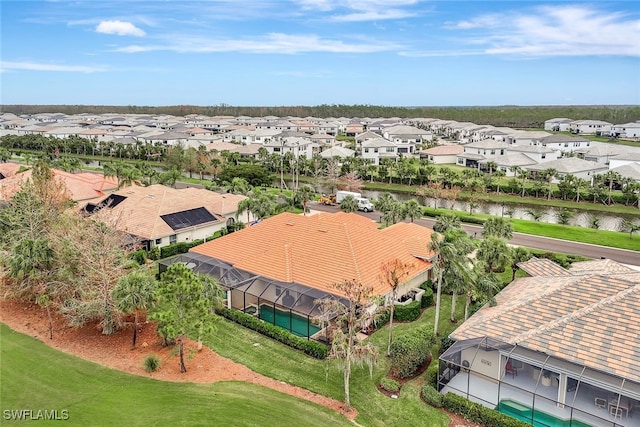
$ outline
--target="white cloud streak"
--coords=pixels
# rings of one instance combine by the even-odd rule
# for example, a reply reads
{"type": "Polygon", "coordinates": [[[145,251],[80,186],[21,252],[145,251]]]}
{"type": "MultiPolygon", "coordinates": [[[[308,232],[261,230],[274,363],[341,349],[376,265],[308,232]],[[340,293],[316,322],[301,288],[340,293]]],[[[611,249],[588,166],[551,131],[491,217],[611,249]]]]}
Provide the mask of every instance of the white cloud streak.
{"type": "Polygon", "coordinates": [[[546,6],[537,8],[532,14],[514,13],[482,15],[475,18],[455,23],[446,23],[445,27],[452,30],[468,31],[473,34],[463,42],[477,46],[484,46],[484,53],[491,55],[508,55],[516,57],[590,56],[623,56],[640,57],[640,20],[627,18],[623,13],[608,12],[583,6],[546,6]]]}
{"type": "Polygon", "coordinates": [[[107,71],[107,68],[103,66],[94,66],[72,65],[31,62],[22,62],[0,61],[0,69],[2,72],[18,70],[35,71],[62,72],[70,72],[91,73],[107,71]]]}
{"type": "Polygon", "coordinates": [[[320,37],[316,35],[292,35],[280,33],[270,33],[259,38],[242,40],[222,39],[211,39],[199,37],[187,37],[179,35],[172,35],[165,44],[147,45],[132,45],[116,48],[115,52],[134,53],[157,51],[170,51],[182,53],[207,53],[226,52],[276,54],[297,54],[311,52],[346,53],[369,53],[393,50],[397,50],[402,47],[396,44],[376,41],[360,42],[354,43],[320,37]]]}
{"type": "Polygon", "coordinates": [[[147,34],[141,29],[135,26],[133,23],[124,21],[116,20],[109,20],[105,21],[101,21],[96,27],[96,33],[110,34],[122,36],[129,36],[142,37],[147,34]]]}

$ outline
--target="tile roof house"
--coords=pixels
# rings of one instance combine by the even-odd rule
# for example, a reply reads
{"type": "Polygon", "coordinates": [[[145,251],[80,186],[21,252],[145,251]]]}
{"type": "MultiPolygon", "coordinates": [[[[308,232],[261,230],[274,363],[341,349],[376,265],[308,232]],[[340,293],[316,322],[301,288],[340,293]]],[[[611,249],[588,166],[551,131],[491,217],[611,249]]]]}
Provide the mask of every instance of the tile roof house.
{"type": "MultiPolygon", "coordinates": [[[[70,198],[76,202],[86,202],[96,200],[109,194],[117,189],[117,178],[113,177],[106,177],[101,174],[92,172],[87,172],[71,173],[56,169],[51,169],[55,179],[63,182],[69,193],[70,198]]],[[[19,190],[23,182],[31,178],[33,170],[29,169],[19,173],[14,164],[6,163],[0,165],[0,174],[5,175],[5,179],[0,179],[0,200],[8,200],[15,192],[19,190]]]]}
{"type": "Polygon", "coordinates": [[[441,145],[420,151],[420,158],[426,158],[434,164],[455,164],[456,162],[457,155],[461,154],[464,150],[463,146],[456,144],[449,145],[441,145]]]}
{"type": "MultiPolygon", "coordinates": [[[[160,247],[179,242],[189,242],[210,237],[217,231],[222,229],[234,222],[239,202],[245,199],[245,196],[233,194],[222,194],[203,189],[192,188],[174,189],[157,183],[148,187],[132,186],[124,188],[95,203],[88,203],[83,210],[91,215],[98,210],[106,210],[109,214],[117,217],[117,227],[138,239],[145,248],[160,247]]],[[[238,215],[239,220],[246,216],[238,215]]]]}
{"type": "Polygon", "coordinates": [[[639,425],[629,418],[634,404],[640,400],[640,271],[607,259],[573,263],[567,270],[546,259],[534,258],[518,265],[531,276],[516,279],[496,296],[496,305],[485,305],[449,336],[457,342],[441,358],[464,368],[455,372],[455,367],[443,377],[447,384],[444,391],[463,392],[467,397],[486,398],[486,383],[470,379],[481,375],[486,380],[499,382],[497,392],[483,402],[493,408],[509,400],[515,400],[521,405],[554,414],[558,418],[581,421],[593,426],[610,425],[612,419],[620,426],[639,425]],[[604,398],[606,402],[610,395],[614,411],[602,411],[595,399],[604,398]],[[467,385],[466,390],[460,390],[461,380],[467,385]],[[520,371],[505,370],[508,364],[520,371]],[[516,387],[529,392],[525,394],[517,393],[516,387]],[[456,380],[460,373],[468,378],[456,380]]]}
{"type": "MultiPolygon", "coordinates": [[[[249,306],[259,307],[264,304],[286,312],[288,316],[295,314],[309,318],[319,314],[317,300],[323,298],[344,298],[343,294],[334,288],[333,284],[347,280],[356,280],[372,287],[375,294],[389,298],[392,289],[380,279],[380,268],[384,263],[398,259],[410,265],[407,278],[398,288],[398,296],[405,294],[422,283],[430,277],[432,255],[428,249],[432,231],[416,224],[399,223],[381,230],[377,223],[356,214],[339,212],[305,216],[288,213],[280,214],[238,231],[195,247],[175,261],[167,260],[167,264],[174,262],[193,263],[197,271],[211,271],[227,291],[227,307],[247,311],[249,306]],[[284,294],[293,299],[286,302],[284,294]]],[[[308,337],[313,334],[301,334],[308,337]]]]}

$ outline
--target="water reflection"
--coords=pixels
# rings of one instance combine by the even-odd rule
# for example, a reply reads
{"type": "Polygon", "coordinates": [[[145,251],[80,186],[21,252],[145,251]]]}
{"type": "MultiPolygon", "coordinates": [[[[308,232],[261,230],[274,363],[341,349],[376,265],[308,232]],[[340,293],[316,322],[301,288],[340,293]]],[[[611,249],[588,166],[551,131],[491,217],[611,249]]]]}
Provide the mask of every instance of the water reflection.
{"type": "MultiPolygon", "coordinates": [[[[531,207],[513,204],[487,203],[478,203],[478,206],[471,208],[472,212],[517,219],[534,220],[534,216],[538,217],[538,222],[553,223],[559,223],[558,219],[559,209],[551,207],[531,207]]],[[[577,210],[570,210],[572,216],[569,221],[569,225],[591,228],[595,218],[598,222],[598,229],[613,231],[620,231],[623,222],[625,217],[621,216],[606,215],[599,212],[593,213],[577,210]]],[[[401,194],[391,194],[396,200],[403,202],[414,199],[426,206],[470,212],[470,203],[461,201],[450,201],[442,199],[437,200],[433,198],[423,197],[403,193],[401,194]]],[[[372,199],[377,199],[384,192],[363,190],[363,196],[372,199]]]]}

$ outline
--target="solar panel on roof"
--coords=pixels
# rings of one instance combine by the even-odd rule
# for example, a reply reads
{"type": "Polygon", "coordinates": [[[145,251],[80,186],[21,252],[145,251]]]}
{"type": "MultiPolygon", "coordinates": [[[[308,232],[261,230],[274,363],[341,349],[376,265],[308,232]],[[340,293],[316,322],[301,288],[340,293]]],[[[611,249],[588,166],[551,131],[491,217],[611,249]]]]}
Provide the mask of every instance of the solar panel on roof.
{"type": "Polygon", "coordinates": [[[218,219],[203,207],[192,209],[171,214],[161,215],[161,217],[174,231],[210,222],[216,221],[218,219]]]}
{"type": "Polygon", "coordinates": [[[97,204],[89,203],[85,206],[84,210],[88,213],[91,214],[100,209],[107,207],[112,208],[116,206],[126,199],[127,197],[115,194],[111,194],[106,198],[102,201],[97,204]]]}

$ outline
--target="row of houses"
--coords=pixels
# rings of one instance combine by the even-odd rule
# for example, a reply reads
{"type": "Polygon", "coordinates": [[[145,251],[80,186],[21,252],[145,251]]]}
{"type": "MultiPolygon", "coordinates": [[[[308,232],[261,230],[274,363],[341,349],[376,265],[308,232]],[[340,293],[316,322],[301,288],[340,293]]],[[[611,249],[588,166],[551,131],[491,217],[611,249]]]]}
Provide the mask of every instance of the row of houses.
{"type": "MultiPolygon", "coordinates": [[[[108,145],[157,144],[163,146],[182,145],[186,147],[205,147],[209,150],[236,152],[245,157],[259,157],[261,147],[269,155],[291,155],[309,159],[317,155],[326,158],[346,158],[358,156],[377,166],[385,159],[425,158],[435,164],[454,164],[488,170],[503,170],[507,176],[513,176],[518,167],[533,172],[546,169],[555,169],[558,173],[556,181],[569,174],[591,181],[595,175],[614,169],[624,177],[639,178],[640,154],[627,147],[610,144],[599,144],[578,135],[555,134],[545,131],[528,131],[463,122],[425,118],[405,120],[399,118],[377,119],[266,117],[231,117],[124,115],[87,115],[39,114],[19,117],[4,113],[0,118],[0,134],[37,134],[62,138],[76,136],[96,138],[99,143],[108,145]],[[335,138],[338,133],[353,134],[355,143],[349,143],[335,138]],[[424,150],[425,143],[434,144],[437,140],[440,145],[424,150]]],[[[552,119],[548,123],[564,123],[575,126],[599,126],[603,122],[582,120],[552,119]]],[[[580,129],[581,134],[595,133],[580,129]]]]}

